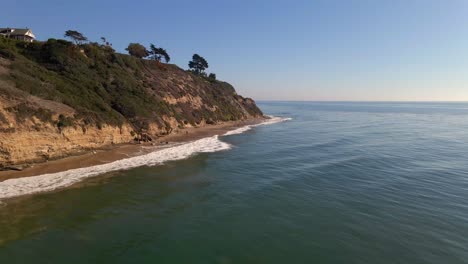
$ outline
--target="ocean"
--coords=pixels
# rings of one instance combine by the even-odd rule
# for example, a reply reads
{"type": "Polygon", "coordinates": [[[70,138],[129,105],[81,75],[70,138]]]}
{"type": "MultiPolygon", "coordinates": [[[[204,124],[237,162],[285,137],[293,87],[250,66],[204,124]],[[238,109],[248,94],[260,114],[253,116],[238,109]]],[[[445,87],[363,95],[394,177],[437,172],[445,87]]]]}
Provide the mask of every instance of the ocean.
{"type": "MultiPolygon", "coordinates": [[[[188,144],[175,146],[162,153],[151,153],[144,157],[122,161],[91,169],[82,169],[60,174],[47,175],[44,179],[53,180],[57,187],[72,186],[64,189],[6,200],[0,203],[0,263],[293,263],[468,263],[468,103],[292,102],[260,102],[259,106],[265,113],[276,117],[275,122],[243,128],[188,144]]],[[[3,196],[44,186],[42,181],[17,182],[12,186],[0,185],[0,192],[3,196]]]]}

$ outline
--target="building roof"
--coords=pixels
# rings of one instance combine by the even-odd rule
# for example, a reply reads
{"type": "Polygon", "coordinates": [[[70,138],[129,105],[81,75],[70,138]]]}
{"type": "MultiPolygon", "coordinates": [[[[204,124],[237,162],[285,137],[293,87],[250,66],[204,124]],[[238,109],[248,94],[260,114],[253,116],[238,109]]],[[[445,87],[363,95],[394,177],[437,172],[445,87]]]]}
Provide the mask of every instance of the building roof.
{"type": "Polygon", "coordinates": [[[7,34],[11,36],[29,36],[33,38],[35,38],[35,37],[31,30],[26,28],[25,29],[19,28],[0,28],[0,34],[7,34]]]}

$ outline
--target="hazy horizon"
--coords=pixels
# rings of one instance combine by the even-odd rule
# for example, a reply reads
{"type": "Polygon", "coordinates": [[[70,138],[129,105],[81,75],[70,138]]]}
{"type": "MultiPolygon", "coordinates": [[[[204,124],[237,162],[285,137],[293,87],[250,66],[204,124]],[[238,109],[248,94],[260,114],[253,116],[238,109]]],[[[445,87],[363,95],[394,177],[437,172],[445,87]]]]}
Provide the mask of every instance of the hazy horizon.
{"type": "Polygon", "coordinates": [[[210,66],[207,72],[215,72],[219,79],[232,83],[240,94],[262,101],[428,101],[433,102],[468,101],[468,27],[468,2],[459,0],[449,1],[424,0],[408,1],[294,1],[238,1],[234,3],[221,3],[214,1],[193,2],[181,1],[174,3],[143,0],[137,4],[120,1],[94,1],[68,2],[19,0],[3,3],[3,8],[10,11],[2,15],[1,27],[30,27],[40,40],[51,38],[63,38],[63,33],[70,28],[85,34],[90,40],[99,42],[102,36],[107,38],[118,52],[126,53],[124,48],[131,42],[138,42],[148,46],[153,43],[166,49],[172,58],[171,62],[185,69],[192,54],[198,53],[206,58],[210,66]]]}
{"type": "Polygon", "coordinates": [[[441,101],[443,100],[434,101],[426,100],[428,101],[419,100],[421,101],[401,100],[310,100],[306,99],[302,100],[298,99],[294,100],[272,99],[256,99],[257,102],[321,102],[333,102],[342,102],[357,103],[361,102],[366,103],[370,103],[374,102],[379,103],[468,103],[468,101],[459,101],[455,100],[451,101],[441,101]]]}

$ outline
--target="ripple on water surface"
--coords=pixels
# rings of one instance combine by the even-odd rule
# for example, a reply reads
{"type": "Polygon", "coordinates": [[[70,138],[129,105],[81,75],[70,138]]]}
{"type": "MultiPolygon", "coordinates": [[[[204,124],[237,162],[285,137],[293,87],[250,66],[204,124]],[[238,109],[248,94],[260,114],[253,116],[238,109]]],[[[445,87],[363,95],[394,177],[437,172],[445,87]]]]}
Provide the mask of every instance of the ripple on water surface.
{"type": "Polygon", "coordinates": [[[0,209],[0,262],[26,263],[36,262],[59,263],[155,263],[459,263],[465,263],[468,258],[468,162],[468,104],[356,103],[269,102],[260,104],[265,113],[293,118],[289,121],[267,126],[249,126],[212,139],[214,146],[228,150],[202,153],[152,167],[140,167],[88,179],[85,186],[12,201],[0,209]]]}

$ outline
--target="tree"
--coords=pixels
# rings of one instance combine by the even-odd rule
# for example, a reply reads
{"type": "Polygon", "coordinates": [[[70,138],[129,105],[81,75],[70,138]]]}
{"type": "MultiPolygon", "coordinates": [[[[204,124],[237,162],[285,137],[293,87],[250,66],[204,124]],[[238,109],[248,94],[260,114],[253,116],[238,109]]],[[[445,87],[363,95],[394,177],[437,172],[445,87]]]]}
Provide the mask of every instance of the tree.
{"type": "Polygon", "coordinates": [[[216,74],[214,73],[210,73],[208,77],[209,78],[213,80],[216,80],[216,74]]]}
{"type": "Polygon", "coordinates": [[[204,71],[207,67],[208,69],[208,64],[206,60],[204,58],[197,54],[194,54],[191,62],[190,60],[188,65],[189,67],[194,73],[198,75],[202,75],[205,74],[204,71]]]}
{"type": "Polygon", "coordinates": [[[150,48],[149,53],[150,59],[156,60],[159,61],[164,58],[164,59],[167,64],[170,60],[170,57],[165,49],[161,48],[157,48],[154,44],[150,44],[150,48]]]}
{"type": "Polygon", "coordinates": [[[84,42],[88,41],[88,39],[81,33],[75,30],[67,30],[64,35],[66,37],[72,39],[75,43],[76,44],[81,44],[84,42]]]}
{"type": "Polygon", "coordinates": [[[107,40],[105,37],[102,37],[100,38],[103,44],[101,45],[107,46],[111,46],[113,45],[109,42],[107,40]]]}
{"type": "Polygon", "coordinates": [[[143,58],[148,56],[149,54],[149,53],[144,46],[138,43],[130,43],[126,49],[130,55],[139,58],[143,58]]]}

